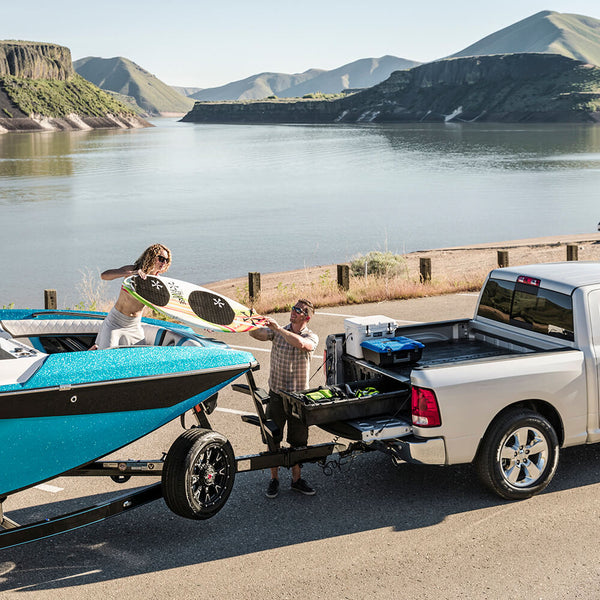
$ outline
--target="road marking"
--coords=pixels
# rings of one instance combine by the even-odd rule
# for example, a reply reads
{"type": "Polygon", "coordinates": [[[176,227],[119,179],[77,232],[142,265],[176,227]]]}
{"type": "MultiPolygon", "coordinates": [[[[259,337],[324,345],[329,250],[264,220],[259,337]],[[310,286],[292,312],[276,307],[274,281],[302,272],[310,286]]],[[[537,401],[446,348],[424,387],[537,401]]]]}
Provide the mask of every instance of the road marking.
{"type": "Polygon", "coordinates": [[[243,346],[231,345],[230,348],[245,350],[255,352],[253,351],[264,352],[271,352],[270,348],[266,348],[248,347],[243,346]]]}
{"type": "MultiPolygon", "coordinates": [[[[238,349],[253,352],[271,352],[271,348],[244,347],[246,346],[230,346],[230,348],[238,349]]],[[[323,360],[322,356],[317,356],[313,355],[312,358],[318,360],[322,362],[323,360]]]]}
{"type": "Polygon", "coordinates": [[[35,489],[52,493],[56,493],[62,491],[63,491],[64,488],[59,487],[47,484],[34,485],[35,489]]]}
{"type": "MultiPolygon", "coordinates": [[[[353,318],[359,315],[354,315],[344,314],[325,312],[320,311],[314,314],[329,316],[349,318],[353,318]]],[[[414,324],[418,324],[422,321],[412,321],[400,319],[393,319],[399,323],[414,324]]]]}
{"type": "Polygon", "coordinates": [[[41,582],[7,590],[4,591],[9,592],[13,592],[20,591],[33,588],[51,583],[63,581],[85,576],[90,575],[102,573],[102,570],[98,569],[86,572],[63,577],[41,582]]]}
{"type": "Polygon", "coordinates": [[[234,409],[225,408],[217,407],[216,409],[215,407],[215,412],[221,412],[239,415],[252,415],[256,413],[254,413],[246,411],[242,411],[234,409]]]}

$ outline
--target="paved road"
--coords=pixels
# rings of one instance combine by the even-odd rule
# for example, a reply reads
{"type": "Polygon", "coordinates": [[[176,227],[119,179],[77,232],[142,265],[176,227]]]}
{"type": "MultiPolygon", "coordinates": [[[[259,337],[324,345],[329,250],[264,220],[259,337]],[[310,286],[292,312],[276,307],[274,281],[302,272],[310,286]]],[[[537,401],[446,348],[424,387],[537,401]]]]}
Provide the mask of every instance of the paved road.
{"type": "MultiPolygon", "coordinates": [[[[209,521],[193,522],[174,516],[161,500],[99,524],[33,544],[0,552],[0,592],[3,597],[65,599],[209,598],[213,599],[428,598],[550,599],[599,597],[600,591],[597,551],[599,535],[600,449],[593,447],[563,450],[557,475],[547,492],[521,503],[499,501],[481,488],[469,466],[443,468],[403,465],[396,469],[382,453],[363,454],[327,478],[316,464],[305,466],[305,476],[319,491],[311,498],[292,493],[285,482],[277,500],[265,499],[266,471],[238,474],[232,496],[222,511],[209,521]]],[[[323,340],[328,332],[341,331],[345,314],[382,314],[409,322],[470,316],[476,297],[462,295],[320,311],[311,324],[323,340]]],[[[72,499],[84,495],[88,504],[124,489],[105,479],[59,478],[41,489],[34,488],[7,502],[13,518],[44,518],[49,504],[57,513],[72,509],[72,499]]],[[[248,397],[228,391],[220,395],[219,410],[211,415],[212,426],[229,437],[238,455],[262,450],[256,429],[241,422],[236,413],[252,409],[248,397]]],[[[158,458],[182,429],[176,422],[118,453],[123,458],[158,458]]],[[[263,367],[257,375],[260,383],[266,382],[269,346],[240,335],[235,344],[253,348],[263,367]]],[[[311,431],[311,441],[328,441],[327,434],[311,431]]]]}

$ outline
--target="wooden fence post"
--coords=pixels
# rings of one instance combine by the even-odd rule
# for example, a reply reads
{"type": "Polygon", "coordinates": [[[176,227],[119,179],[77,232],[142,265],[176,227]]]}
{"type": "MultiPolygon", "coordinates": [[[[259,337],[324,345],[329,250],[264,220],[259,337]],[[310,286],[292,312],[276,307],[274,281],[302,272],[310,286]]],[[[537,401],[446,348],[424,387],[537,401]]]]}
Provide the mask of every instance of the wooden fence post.
{"type": "Polygon", "coordinates": [[[509,265],[509,255],[508,251],[502,250],[501,251],[497,251],[497,259],[498,267],[502,268],[504,267],[508,267],[509,265]]]}
{"type": "Polygon", "coordinates": [[[578,261],[578,245],[576,244],[567,244],[566,248],[567,252],[567,261],[578,261]]]}
{"type": "Polygon", "coordinates": [[[422,283],[429,282],[431,281],[431,271],[432,273],[431,264],[431,258],[420,258],[420,279],[422,283]]]}
{"type": "Polygon", "coordinates": [[[347,291],[349,290],[350,272],[349,265],[343,264],[337,264],[337,281],[338,285],[342,290],[347,291]]]}
{"type": "Polygon", "coordinates": [[[248,272],[248,280],[249,296],[250,300],[255,300],[259,296],[261,289],[260,272],[248,272]]]}
{"type": "Polygon", "coordinates": [[[56,290],[46,289],[44,292],[44,303],[46,309],[55,310],[57,309],[57,294],[56,290]]]}

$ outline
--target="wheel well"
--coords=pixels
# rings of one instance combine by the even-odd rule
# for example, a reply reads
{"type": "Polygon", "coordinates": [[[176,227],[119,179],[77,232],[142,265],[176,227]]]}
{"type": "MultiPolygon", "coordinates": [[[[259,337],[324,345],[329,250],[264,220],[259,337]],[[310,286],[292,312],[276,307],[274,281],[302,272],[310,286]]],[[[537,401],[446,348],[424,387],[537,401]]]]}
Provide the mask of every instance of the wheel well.
{"type": "Polygon", "coordinates": [[[562,446],[564,439],[564,429],[562,421],[558,412],[552,405],[545,401],[537,399],[530,399],[513,403],[506,407],[495,416],[490,423],[487,428],[479,443],[480,448],[483,440],[494,423],[505,414],[516,409],[522,409],[530,410],[539,414],[546,418],[554,428],[559,442],[559,446],[562,446]]]}

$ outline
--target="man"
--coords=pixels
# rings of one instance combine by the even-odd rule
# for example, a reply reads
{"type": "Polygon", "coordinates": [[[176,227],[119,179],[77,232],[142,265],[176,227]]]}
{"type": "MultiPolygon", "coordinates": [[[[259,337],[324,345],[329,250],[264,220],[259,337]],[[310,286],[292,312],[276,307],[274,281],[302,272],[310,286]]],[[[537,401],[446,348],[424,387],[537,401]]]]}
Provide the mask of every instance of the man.
{"type": "MultiPolygon", "coordinates": [[[[266,411],[266,417],[273,420],[279,428],[280,436],[275,441],[278,447],[283,437],[283,429],[287,421],[287,441],[292,448],[306,446],[308,441],[308,427],[295,417],[289,416],[284,412],[283,401],[279,391],[300,391],[308,388],[311,357],[318,343],[318,336],[307,327],[314,310],[313,303],[302,298],[292,307],[289,324],[282,328],[274,319],[269,318],[267,326],[249,332],[252,337],[261,341],[272,341],[271,361],[269,381],[270,398],[266,411]]],[[[297,464],[292,467],[292,478],[291,489],[306,495],[312,495],[316,493],[301,476],[301,466],[297,464]]],[[[271,479],[266,494],[267,498],[275,498],[279,492],[278,468],[274,466],[271,470],[271,479]]]]}
{"type": "MultiPolygon", "coordinates": [[[[144,340],[144,334],[141,323],[144,305],[127,292],[121,288],[117,301],[103,322],[94,344],[90,350],[110,348],[125,345],[133,345],[138,344],[144,340]]],[[[160,275],[167,271],[172,260],[171,252],[167,247],[161,244],[154,244],[145,250],[133,265],[128,265],[115,269],[106,270],[101,275],[102,280],[111,280],[128,277],[132,275],[138,275],[144,279],[149,275],[160,275]]]]}

